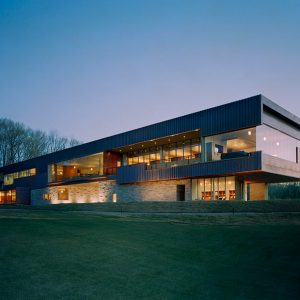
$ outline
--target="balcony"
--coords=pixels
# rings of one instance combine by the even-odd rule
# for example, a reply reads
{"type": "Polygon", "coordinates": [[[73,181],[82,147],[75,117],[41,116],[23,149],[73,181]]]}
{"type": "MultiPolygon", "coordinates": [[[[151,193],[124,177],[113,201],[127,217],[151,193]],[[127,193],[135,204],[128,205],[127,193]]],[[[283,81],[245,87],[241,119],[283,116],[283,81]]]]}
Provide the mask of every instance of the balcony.
{"type": "Polygon", "coordinates": [[[191,158],[187,157],[187,158],[180,157],[180,158],[177,157],[171,160],[164,160],[157,162],[159,163],[147,164],[146,166],[146,170],[151,170],[158,169],[175,167],[196,164],[201,162],[201,156],[197,156],[199,157],[191,158]]]}
{"type": "Polygon", "coordinates": [[[210,176],[214,176],[247,172],[261,170],[262,166],[261,162],[262,158],[262,154],[260,151],[250,153],[245,156],[240,156],[208,162],[200,162],[200,158],[196,158],[192,160],[180,161],[180,165],[176,162],[169,162],[158,164],[155,167],[144,164],[140,164],[128,166],[118,167],[116,177],[117,183],[121,184],[160,180],[177,179],[192,178],[210,176]]]}
{"type": "Polygon", "coordinates": [[[49,182],[49,184],[55,184],[80,182],[85,182],[101,180],[106,179],[114,179],[116,174],[117,168],[118,167],[110,167],[104,169],[102,174],[97,173],[89,174],[88,173],[75,175],[73,176],[64,176],[64,174],[58,175],[49,182]]]}

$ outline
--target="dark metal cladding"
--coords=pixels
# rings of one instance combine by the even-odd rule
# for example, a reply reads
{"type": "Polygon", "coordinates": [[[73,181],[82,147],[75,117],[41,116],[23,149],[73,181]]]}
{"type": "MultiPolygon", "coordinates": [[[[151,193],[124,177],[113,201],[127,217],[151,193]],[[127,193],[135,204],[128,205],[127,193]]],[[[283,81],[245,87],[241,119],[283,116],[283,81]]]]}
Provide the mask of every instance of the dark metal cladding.
{"type": "MultiPolygon", "coordinates": [[[[0,173],[12,173],[23,169],[36,168],[38,178],[42,174],[45,176],[48,164],[88,155],[99,152],[105,151],[132,144],[162,137],[183,132],[199,129],[202,136],[206,136],[228,131],[240,129],[255,126],[261,124],[261,95],[257,95],[252,97],[219,106],[165,121],[137,129],[77,146],[49,154],[8,166],[0,168],[0,173]]],[[[45,178],[39,183],[34,184],[35,187],[46,184],[45,178]]]]}
{"type": "Polygon", "coordinates": [[[262,166],[262,153],[259,151],[251,153],[251,155],[247,157],[225,160],[182,166],[173,167],[162,169],[147,170],[145,164],[126,166],[118,168],[116,180],[118,184],[124,184],[129,183],[160,180],[177,179],[200,177],[206,177],[220,175],[227,175],[258,170],[260,170],[262,166]]]}

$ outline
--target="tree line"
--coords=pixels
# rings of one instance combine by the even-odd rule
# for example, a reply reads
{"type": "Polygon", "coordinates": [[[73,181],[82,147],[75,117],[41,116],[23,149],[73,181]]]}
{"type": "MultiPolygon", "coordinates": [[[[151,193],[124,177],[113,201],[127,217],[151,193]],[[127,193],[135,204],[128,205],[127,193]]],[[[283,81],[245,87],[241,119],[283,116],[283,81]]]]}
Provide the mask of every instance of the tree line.
{"type": "Polygon", "coordinates": [[[0,167],[3,166],[29,159],[42,155],[61,150],[63,149],[81,144],[81,142],[73,138],[70,139],[59,135],[56,131],[51,131],[47,133],[40,130],[34,130],[21,123],[12,121],[12,120],[5,118],[0,118],[0,167]]]}
{"type": "Polygon", "coordinates": [[[285,183],[271,184],[269,186],[269,198],[272,199],[300,199],[300,182],[293,182],[289,183],[285,183]]]}

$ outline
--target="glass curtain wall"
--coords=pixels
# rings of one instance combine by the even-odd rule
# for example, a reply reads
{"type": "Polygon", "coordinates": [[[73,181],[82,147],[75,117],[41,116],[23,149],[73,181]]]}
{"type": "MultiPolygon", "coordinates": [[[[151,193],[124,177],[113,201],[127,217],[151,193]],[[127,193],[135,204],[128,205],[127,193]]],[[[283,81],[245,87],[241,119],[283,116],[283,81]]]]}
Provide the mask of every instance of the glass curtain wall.
{"type": "Polygon", "coordinates": [[[220,134],[212,136],[205,137],[206,157],[206,161],[211,161],[227,159],[240,157],[247,156],[251,152],[256,152],[256,131],[254,127],[247,129],[225,133],[220,134]]]}
{"type": "Polygon", "coordinates": [[[235,185],[235,176],[229,176],[227,177],[205,178],[197,179],[195,180],[196,188],[196,198],[200,200],[235,200],[236,196],[235,185]]]}
{"type": "Polygon", "coordinates": [[[50,181],[59,181],[68,179],[85,177],[102,176],[103,174],[103,153],[98,153],[93,155],[92,155],[61,162],[56,164],[51,165],[51,176],[50,181]]]}
{"type": "Polygon", "coordinates": [[[0,204],[12,204],[16,203],[16,190],[10,190],[6,191],[0,191],[0,204]]]}
{"type": "Polygon", "coordinates": [[[36,169],[34,168],[31,169],[23,170],[22,171],[9,174],[4,175],[4,185],[9,185],[13,184],[15,179],[31,176],[37,175],[36,174],[36,169]]]}
{"type": "Polygon", "coordinates": [[[257,132],[256,136],[256,140],[257,150],[267,154],[287,160],[293,162],[297,162],[297,147],[300,148],[300,141],[266,125],[262,125],[257,127],[256,132],[257,132]]]}
{"type": "Polygon", "coordinates": [[[164,145],[157,147],[153,147],[144,149],[137,151],[127,152],[127,164],[130,165],[142,163],[149,165],[158,164],[164,162],[172,162],[182,160],[193,159],[198,158],[200,159],[201,154],[201,150],[200,139],[193,139],[191,140],[181,141],[164,145]]]}

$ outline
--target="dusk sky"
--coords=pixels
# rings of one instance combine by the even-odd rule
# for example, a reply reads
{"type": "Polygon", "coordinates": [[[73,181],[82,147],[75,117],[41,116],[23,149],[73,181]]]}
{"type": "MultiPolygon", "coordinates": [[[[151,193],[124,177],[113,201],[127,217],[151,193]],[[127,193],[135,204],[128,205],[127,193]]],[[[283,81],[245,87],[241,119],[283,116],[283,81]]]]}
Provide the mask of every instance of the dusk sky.
{"type": "Polygon", "coordinates": [[[160,0],[138,1],[129,0],[85,1],[42,0],[30,1],[0,0],[0,117],[6,117],[43,131],[56,130],[62,135],[75,138],[86,142],[207,108],[258,94],[263,94],[300,117],[300,1],[275,0],[241,1],[160,0]]]}

